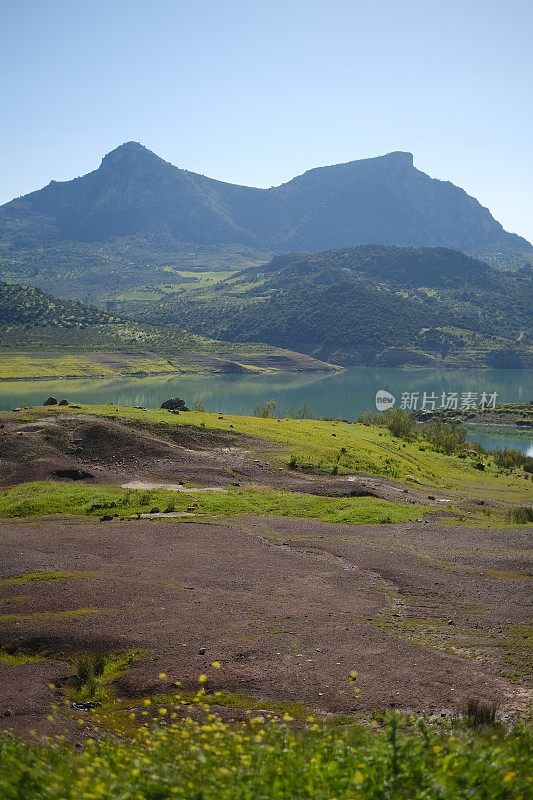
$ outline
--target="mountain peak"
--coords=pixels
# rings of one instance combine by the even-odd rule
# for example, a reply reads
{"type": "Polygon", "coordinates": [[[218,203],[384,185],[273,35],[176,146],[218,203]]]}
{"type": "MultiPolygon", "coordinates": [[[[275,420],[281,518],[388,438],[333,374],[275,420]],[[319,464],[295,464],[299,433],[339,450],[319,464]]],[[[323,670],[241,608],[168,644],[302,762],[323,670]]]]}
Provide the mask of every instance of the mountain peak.
{"type": "Polygon", "coordinates": [[[127,141],[107,154],[98,169],[73,181],[55,184],[5,205],[0,211],[0,237],[22,249],[54,240],[101,241],[135,235],[158,236],[163,249],[168,247],[168,241],[205,245],[239,244],[274,251],[316,251],[372,244],[443,247],[470,252],[532,252],[529,242],[505,231],[486,208],[453,184],[433,179],[413,166],[413,154],[399,151],[347,163],[315,168],[280,186],[265,190],[220,182],[173,166],[136,141],[127,141]]]}
{"type": "Polygon", "coordinates": [[[160,162],[161,160],[158,156],[140,143],[133,141],[129,141],[122,144],[113,150],[106,154],[102,160],[102,165],[127,164],[134,164],[144,160],[152,160],[160,162]]]}
{"type": "Polygon", "coordinates": [[[379,158],[382,160],[386,160],[403,166],[412,167],[414,166],[414,158],[412,153],[404,151],[394,151],[377,158],[379,158]]]}

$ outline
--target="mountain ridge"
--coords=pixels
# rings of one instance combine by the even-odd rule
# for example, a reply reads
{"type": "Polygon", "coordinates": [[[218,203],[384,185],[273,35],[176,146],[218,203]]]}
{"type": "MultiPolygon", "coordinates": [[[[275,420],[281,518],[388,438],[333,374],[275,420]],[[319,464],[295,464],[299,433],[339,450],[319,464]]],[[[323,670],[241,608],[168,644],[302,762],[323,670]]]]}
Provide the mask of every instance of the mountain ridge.
{"type": "Polygon", "coordinates": [[[401,151],[309,170],[279,186],[263,189],[216,180],[172,165],[137,142],[126,142],[104,156],[98,169],[69,181],[51,181],[47,186],[0,206],[0,236],[8,250],[20,250],[71,241],[103,242],[136,235],[151,236],[162,241],[217,246],[236,244],[279,252],[336,249],[364,244],[392,244],[410,246],[448,247],[467,252],[499,250],[511,253],[533,251],[531,244],[516,234],[507,232],[477,200],[452,183],[432,178],[414,167],[413,154],[401,151]]]}

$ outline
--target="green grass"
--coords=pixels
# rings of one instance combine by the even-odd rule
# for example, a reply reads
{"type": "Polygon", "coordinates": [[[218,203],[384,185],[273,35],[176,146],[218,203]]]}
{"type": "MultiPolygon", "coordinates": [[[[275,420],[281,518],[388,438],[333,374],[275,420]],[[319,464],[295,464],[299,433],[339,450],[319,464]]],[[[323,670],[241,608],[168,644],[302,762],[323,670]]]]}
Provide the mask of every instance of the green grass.
{"type": "Polygon", "coordinates": [[[125,490],[120,487],[47,482],[20,484],[0,491],[0,517],[26,517],[59,514],[91,515],[96,517],[106,514],[125,516],[149,512],[154,506],[163,510],[171,505],[176,512],[185,511],[193,503],[198,504],[194,513],[207,516],[251,514],[298,518],[310,518],[333,523],[364,524],[387,522],[400,522],[416,519],[421,513],[432,509],[371,498],[335,498],[270,490],[249,490],[232,487],[226,492],[179,493],[166,490],[125,490]]]}
{"type": "Polygon", "coordinates": [[[130,651],[125,653],[111,653],[99,655],[93,654],[81,654],[69,659],[72,666],[72,672],[65,690],[69,700],[79,701],[96,700],[102,704],[114,703],[114,690],[111,684],[117,679],[125,675],[139,659],[141,655],[139,651],[130,651]]]}
{"type": "Polygon", "coordinates": [[[46,657],[37,653],[29,653],[23,650],[17,650],[13,652],[10,652],[5,649],[0,649],[0,665],[13,666],[18,666],[38,663],[46,661],[46,657]]]}
{"type": "Polygon", "coordinates": [[[6,578],[0,579],[0,586],[6,586],[23,585],[37,581],[70,580],[76,578],[92,578],[96,577],[98,573],[89,571],[46,571],[26,573],[16,576],[11,576],[6,578]]]}
{"type": "Polygon", "coordinates": [[[404,485],[442,492],[444,497],[465,496],[477,499],[492,499],[506,504],[506,508],[531,496],[531,489],[520,470],[510,474],[502,474],[488,455],[483,458],[486,469],[482,472],[474,467],[478,458],[462,458],[437,452],[418,440],[407,442],[394,438],[386,429],[342,422],[317,420],[269,419],[223,414],[189,412],[174,416],[165,411],[153,409],[141,410],[110,405],[83,406],[77,413],[90,413],[102,416],[151,423],[156,426],[192,425],[250,435],[278,446],[269,452],[261,452],[261,457],[277,466],[286,467],[292,458],[296,461],[297,469],[314,470],[330,473],[334,470],[340,475],[356,472],[366,473],[392,479],[404,485]]]}
{"type": "Polygon", "coordinates": [[[486,800],[523,800],[530,796],[533,744],[531,731],[523,726],[507,732],[494,725],[480,731],[461,726],[436,725],[392,714],[373,727],[353,723],[341,728],[312,721],[296,729],[282,720],[268,720],[261,716],[239,724],[227,724],[214,714],[202,719],[172,720],[171,709],[161,708],[164,724],[143,725],[127,740],[114,737],[90,738],[78,752],[61,739],[26,744],[9,735],[0,735],[0,796],[6,800],[165,800],[176,797],[191,800],[463,800],[480,797],[486,800]]]}
{"type": "Polygon", "coordinates": [[[55,612],[50,611],[36,612],[27,614],[19,613],[8,613],[0,614],[0,622],[9,622],[26,623],[68,620],[73,620],[85,617],[115,613],[111,610],[92,607],[81,607],[79,608],[67,609],[55,612]]]}
{"type": "Polygon", "coordinates": [[[33,351],[13,349],[1,352],[0,363],[0,380],[11,380],[61,378],[106,378],[143,373],[148,375],[175,374],[183,366],[177,358],[172,363],[165,357],[152,353],[136,353],[96,351],[87,353],[74,350],[63,352],[52,351],[40,353],[33,351]]]}

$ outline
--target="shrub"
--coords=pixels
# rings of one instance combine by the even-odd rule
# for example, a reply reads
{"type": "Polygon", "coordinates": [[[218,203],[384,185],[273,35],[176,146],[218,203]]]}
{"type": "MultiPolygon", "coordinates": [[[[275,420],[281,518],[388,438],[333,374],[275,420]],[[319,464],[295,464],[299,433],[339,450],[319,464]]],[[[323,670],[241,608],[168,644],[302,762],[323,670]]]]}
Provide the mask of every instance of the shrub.
{"type": "Polygon", "coordinates": [[[368,426],[380,426],[384,425],[383,418],[383,414],[381,413],[372,412],[368,410],[366,410],[357,418],[356,422],[368,426]]]}
{"type": "Polygon", "coordinates": [[[186,411],[190,410],[186,407],[184,400],[180,398],[176,397],[163,402],[160,407],[167,410],[172,411],[186,411]]]}
{"type": "Polygon", "coordinates": [[[274,400],[270,400],[262,403],[254,408],[254,416],[262,418],[272,418],[276,417],[277,407],[277,402],[274,400]]]}
{"type": "Polygon", "coordinates": [[[313,419],[313,412],[310,405],[305,401],[301,406],[297,408],[293,407],[289,408],[288,416],[293,419],[313,419]]]}
{"type": "Polygon", "coordinates": [[[88,698],[93,698],[97,693],[99,686],[99,678],[101,678],[105,669],[105,657],[101,656],[85,655],[80,655],[73,661],[74,673],[71,679],[76,692],[88,698]]]}
{"type": "Polygon", "coordinates": [[[512,522],[519,524],[525,524],[533,522],[533,506],[520,506],[511,509],[508,513],[508,519],[512,522]]]}
{"type": "Polygon", "coordinates": [[[525,465],[528,460],[533,462],[533,459],[527,457],[519,450],[512,448],[498,448],[493,451],[492,456],[495,463],[500,469],[509,470],[525,465]]]}
{"type": "Polygon", "coordinates": [[[373,426],[386,427],[394,437],[404,439],[410,439],[413,435],[415,424],[414,419],[405,411],[398,409],[389,409],[383,412],[376,413],[369,411],[365,411],[358,417],[357,422],[368,426],[373,426]]]}
{"type": "Polygon", "coordinates": [[[424,430],[425,437],[434,448],[447,454],[451,454],[456,451],[464,448],[466,440],[466,430],[457,424],[445,422],[439,419],[433,419],[425,425],[424,430]]]}
{"type": "Polygon", "coordinates": [[[394,437],[404,439],[409,439],[412,437],[415,423],[412,417],[407,413],[399,409],[389,409],[383,413],[384,421],[385,425],[394,437]]]}
{"type": "Polygon", "coordinates": [[[467,722],[472,728],[479,728],[495,724],[497,716],[497,705],[493,704],[486,704],[474,699],[470,699],[467,703],[464,714],[467,722]]]}

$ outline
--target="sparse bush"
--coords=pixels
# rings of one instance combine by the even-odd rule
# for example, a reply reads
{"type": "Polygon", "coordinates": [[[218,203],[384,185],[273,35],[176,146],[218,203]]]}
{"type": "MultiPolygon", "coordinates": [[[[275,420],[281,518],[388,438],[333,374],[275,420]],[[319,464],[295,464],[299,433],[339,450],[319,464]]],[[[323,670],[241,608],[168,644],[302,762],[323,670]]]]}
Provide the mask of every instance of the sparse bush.
{"type": "Polygon", "coordinates": [[[383,413],[377,413],[366,410],[357,418],[356,422],[368,426],[383,426],[383,413]]]}
{"type": "MultiPolygon", "coordinates": [[[[496,448],[492,453],[492,455],[494,462],[500,469],[509,470],[522,466],[525,468],[526,462],[529,461],[533,463],[533,459],[529,458],[519,450],[512,448],[496,448]]],[[[527,466],[531,467],[531,463],[527,466]]]]}
{"type": "Polygon", "coordinates": [[[496,704],[486,704],[474,699],[470,699],[467,703],[464,714],[467,723],[470,727],[479,728],[494,725],[496,721],[498,709],[496,704]]]}
{"type": "Polygon", "coordinates": [[[425,437],[428,441],[436,450],[449,454],[464,448],[466,440],[466,430],[456,423],[445,422],[439,419],[433,419],[425,425],[424,430],[425,437]]]}
{"type": "Polygon", "coordinates": [[[508,517],[509,521],[519,524],[525,524],[533,522],[533,506],[520,506],[511,509],[508,513],[508,517]]]}
{"type": "Polygon", "coordinates": [[[71,677],[72,684],[77,693],[89,698],[93,698],[97,693],[99,686],[99,680],[104,673],[105,667],[105,657],[83,654],[76,657],[73,662],[73,667],[74,671],[71,677]]]}
{"type": "Polygon", "coordinates": [[[386,427],[394,437],[407,440],[412,438],[415,426],[415,420],[406,412],[399,409],[389,409],[383,412],[377,413],[369,411],[365,411],[358,417],[357,422],[368,426],[373,426],[386,427]]]}
{"type": "Polygon", "coordinates": [[[206,409],[204,405],[201,401],[196,401],[192,407],[192,411],[204,413],[206,412],[206,409]]]}
{"type": "Polygon", "coordinates": [[[277,402],[274,400],[269,400],[262,403],[254,408],[254,416],[261,418],[273,418],[277,416],[277,402]]]}
{"type": "Polygon", "coordinates": [[[385,425],[394,437],[404,439],[410,439],[413,434],[415,423],[412,417],[405,411],[398,409],[389,409],[382,414],[385,419],[385,425]]]}
{"type": "Polygon", "coordinates": [[[291,456],[288,463],[288,468],[291,469],[296,469],[298,465],[297,459],[295,455],[291,455],[291,456]]]}
{"type": "Polygon", "coordinates": [[[296,419],[313,419],[313,412],[310,405],[305,401],[299,408],[290,407],[288,413],[289,418],[296,419]]]}

